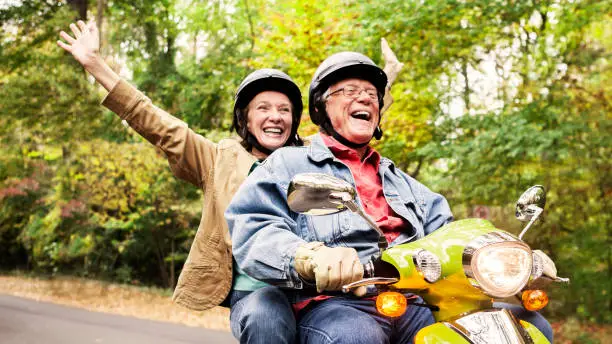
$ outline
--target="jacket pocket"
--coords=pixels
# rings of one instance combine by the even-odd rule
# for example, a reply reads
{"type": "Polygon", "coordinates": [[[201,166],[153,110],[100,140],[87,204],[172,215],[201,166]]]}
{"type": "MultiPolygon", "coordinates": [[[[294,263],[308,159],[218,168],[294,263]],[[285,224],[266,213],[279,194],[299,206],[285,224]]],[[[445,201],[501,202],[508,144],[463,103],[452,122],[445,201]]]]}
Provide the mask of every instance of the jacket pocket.
{"type": "Polygon", "coordinates": [[[336,244],[341,232],[341,218],[337,213],[332,215],[318,216],[306,216],[307,220],[309,236],[314,239],[311,241],[320,241],[329,244],[336,244]]]}
{"type": "Polygon", "coordinates": [[[182,285],[188,286],[189,288],[201,286],[203,284],[214,284],[220,282],[221,279],[225,278],[225,276],[217,276],[211,279],[211,275],[215,275],[218,271],[220,266],[218,262],[207,262],[201,265],[193,266],[185,266],[181,273],[181,277],[179,283],[182,285]]]}

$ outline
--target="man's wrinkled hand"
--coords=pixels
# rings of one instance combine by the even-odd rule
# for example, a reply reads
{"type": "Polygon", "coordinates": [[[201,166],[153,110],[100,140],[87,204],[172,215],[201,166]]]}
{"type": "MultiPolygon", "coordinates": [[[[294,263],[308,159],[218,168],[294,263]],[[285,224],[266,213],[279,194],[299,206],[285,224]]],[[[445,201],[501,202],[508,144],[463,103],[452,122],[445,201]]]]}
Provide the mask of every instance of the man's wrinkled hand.
{"type": "MultiPolygon", "coordinates": [[[[295,268],[302,278],[316,282],[317,292],[322,292],[325,290],[335,291],[341,289],[343,285],[359,280],[363,278],[363,266],[360,261],[355,249],[344,247],[336,247],[332,248],[322,245],[314,245],[311,243],[297,249],[295,257],[295,268]]],[[[364,290],[358,288],[354,293],[362,293],[364,290]]]]}

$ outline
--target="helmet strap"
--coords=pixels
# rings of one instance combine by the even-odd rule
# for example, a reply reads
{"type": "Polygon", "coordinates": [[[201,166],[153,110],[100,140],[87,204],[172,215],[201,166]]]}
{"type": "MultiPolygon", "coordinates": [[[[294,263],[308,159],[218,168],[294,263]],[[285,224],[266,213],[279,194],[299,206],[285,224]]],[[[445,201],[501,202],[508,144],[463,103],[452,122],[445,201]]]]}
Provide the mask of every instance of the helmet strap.
{"type": "Polygon", "coordinates": [[[262,146],[253,135],[249,132],[247,132],[247,137],[246,139],[249,144],[260,152],[267,155],[270,155],[273,151],[269,149],[262,146]]]}
{"type": "Polygon", "coordinates": [[[364,143],[358,144],[350,141],[342,136],[334,129],[329,120],[330,119],[326,119],[322,126],[332,137],[342,144],[348,147],[355,149],[361,148],[369,144],[369,141],[364,143]]]}
{"type": "Polygon", "coordinates": [[[378,125],[375,130],[373,134],[373,136],[376,140],[380,140],[382,138],[383,134],[383,132],[379,125],[378,125]]]}

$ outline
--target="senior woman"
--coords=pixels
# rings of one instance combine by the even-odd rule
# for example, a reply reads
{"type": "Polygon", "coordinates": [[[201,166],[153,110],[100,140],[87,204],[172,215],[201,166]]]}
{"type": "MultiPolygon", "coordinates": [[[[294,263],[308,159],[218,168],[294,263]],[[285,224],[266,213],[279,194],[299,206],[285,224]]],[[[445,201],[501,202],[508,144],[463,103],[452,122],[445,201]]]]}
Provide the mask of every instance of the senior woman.
{"type": "Polygon", "coordinates": [[[230,236],[223,214],[237,189],[251,171],[275,149],[284,146],[303,144],[297,133],[303,107],[300,90],[287,74],[275,69],[260,69],[247,76],[237,89],[234,106],[233,125],[241,140],[226,139],[215,143],[189,129],[185,123],[153,105],[147,97],[117,75],[104,61],[99,52],[99,35],[95,23],[78,22],[69,26],[74,36],[61,30],[58,45],[69,53],[109,92],[102,104],[117,114],[142,136],[165,153],[174,175],[204,190],[204,198],[201,221],[172,298],[178,304],[196,310],[205,310],[221,304],[231,304],[231,326],[234,336],[244,343],[294,343],[296,326],[291,307],[283,293],[277,288],[251,278],[233,266],[230,236]]]}

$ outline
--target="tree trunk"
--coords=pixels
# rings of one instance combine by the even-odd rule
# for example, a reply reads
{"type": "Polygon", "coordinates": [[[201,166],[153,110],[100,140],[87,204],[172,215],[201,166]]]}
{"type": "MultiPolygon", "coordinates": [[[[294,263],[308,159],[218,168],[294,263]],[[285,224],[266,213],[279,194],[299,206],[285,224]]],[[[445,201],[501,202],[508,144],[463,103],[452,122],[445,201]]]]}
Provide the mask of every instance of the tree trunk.
{"type": "Polygon", "coordinates": [[[462,65],[461,74],[463,75],[464,79],[464,88],[463,97],[465,108],[465,113],[468,114],[471,106],[470,101],[470,89],[469,85],[468,68],[468,62],[467,58],[463,58],[465,59],[462,59],[462,65]]]}
{"type": "Polygon", "coordinates": [[[106,7],[106,0],[98,0],[97,4],[96,21],[99,33],[100,49],[100,51],[103,57],[105,55],[103,51],[106,45],[106,44],[103,33],[103,26],[104,14],[106,7]]]}
{"type": "Polygon", "coordinates": [[[169,283],[170,288],[174,288],[175,286],[175,262],[174,258],[175,250],[175,241],[173,237],[171,240],[171,253],[170,272],[170,285],[169,283]]]}
{"type": "Polygon", "coordinates": [[[79,20],[87,21],[88,0],[68,0],[68,3],[77,11],[79,20]]]}

